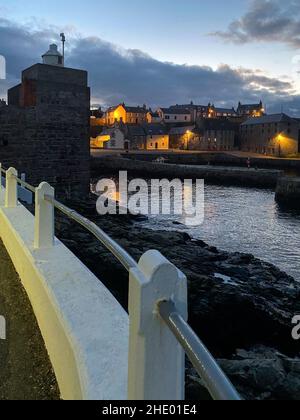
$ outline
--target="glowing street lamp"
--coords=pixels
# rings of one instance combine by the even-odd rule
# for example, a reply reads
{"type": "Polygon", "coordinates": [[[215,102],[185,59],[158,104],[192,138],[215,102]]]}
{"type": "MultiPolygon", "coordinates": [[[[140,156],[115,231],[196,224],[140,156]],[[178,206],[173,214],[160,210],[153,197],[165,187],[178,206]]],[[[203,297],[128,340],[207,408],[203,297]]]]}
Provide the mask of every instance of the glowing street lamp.
{"type": "Polygon", "coordinates": [[[279,157],[281,157],[281,142],[284,138],[284,137],[281,132],[277,137],[278,144],[279,150],[279,157]]]}
{"type": "Polygon", "coordinates": [[[191,131],[189,130],[186,131],[187,139],[187,150],[189,150],[189,146],[190,140],[191,131]]]}

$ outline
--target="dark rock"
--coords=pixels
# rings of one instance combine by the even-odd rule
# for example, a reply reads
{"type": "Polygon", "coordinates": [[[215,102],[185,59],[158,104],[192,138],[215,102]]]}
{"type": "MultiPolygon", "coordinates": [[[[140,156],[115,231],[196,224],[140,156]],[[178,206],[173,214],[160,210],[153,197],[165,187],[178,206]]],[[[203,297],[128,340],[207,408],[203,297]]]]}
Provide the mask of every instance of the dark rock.
{"type": "MultiPolygon", "coordinates": [[[[109,234],[137,260],[149,249],[157,249],[187,275],[189,294],[189,323],[214,355],[220,359],[222,365],[244,397],[250,399],[300,399],[299,390],[300,375],[299,370],[299,342],[294,341],[291,336],[292,325],[291,321],[294,315],[300,312],[300,284],[277,268],[250,255],[236,253],[232,254],[218,250],[198,240],[193,240],[187,233],[175,231],[162,231],[146,229],[126,216],[99,216],[96,212],[94,197],[88,202],[73,201],[66,204],[84,214],[87,207],[89,217],[109,234]]],[[[98,277],[111,291],[126,309],[128,301],[128,275],[112,255],[91,235],[79,226],[69,221],[62,215],[57,214],[57,235],[98,277]]],[[[190,398],[200,392],[202,398],[206,399],[208,393],[199,390],[199,380],[194,380],[194,374],[188,371],[187,380],[187,390],[190,398]]]]}

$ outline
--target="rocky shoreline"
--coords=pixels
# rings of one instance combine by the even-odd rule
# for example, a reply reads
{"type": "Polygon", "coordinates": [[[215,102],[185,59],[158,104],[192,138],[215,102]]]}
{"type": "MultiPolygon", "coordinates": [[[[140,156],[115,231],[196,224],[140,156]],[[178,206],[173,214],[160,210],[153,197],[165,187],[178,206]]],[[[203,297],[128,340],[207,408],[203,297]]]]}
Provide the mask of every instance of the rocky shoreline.
{"type": "MultiPolygon", "coordinates": [[[[137,260],[149,249],[157,249],[186,274],[188,279],[189,299],[189,322],[210,350],[218,359],[222,366],[244,398],[265,400],[284,399],[300,400],[300,343],[293,340],[291,335],[293,315],[300,313],[300,284],[274,266],[245,254],[223,252],[201,241],[192,239],[188,234],[176,231],[155,231],[143,228],[136,217],[128,216],[100,216],[96,213],[95,196],[90,196],[89,200],[81,201],[70,201],[65,203],[95,222],[109,234],[137,260]]],[[[111,291],[123,306],[127,309],[128,291],[128,274],[106,249],[83,228],[57,213],[56,218],[56,234],[103,282],[111,291]]],[[[192,367],[188,363],[187,370],[187,399],[208,399],[207,394],[192,367]]]]}

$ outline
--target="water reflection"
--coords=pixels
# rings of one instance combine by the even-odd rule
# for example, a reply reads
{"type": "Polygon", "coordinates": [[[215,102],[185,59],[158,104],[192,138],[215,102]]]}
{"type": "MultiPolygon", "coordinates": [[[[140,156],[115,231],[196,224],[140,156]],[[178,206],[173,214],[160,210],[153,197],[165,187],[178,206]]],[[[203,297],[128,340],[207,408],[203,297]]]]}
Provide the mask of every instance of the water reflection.
{"type": "MultiPolygon", "coordinates": [[[[300,281],[300,213],[296,211],[289,211],[282,209],[276,204],[273,191],[209,185],[205,187],[205,217],[204,222],[201,226],[193,227],[184,226],[184,217],[176,215],[168,216],[164,215],[150,216],[145,226],[155,229],[180,229],[186,231],[195,238],[203,240],[212,245],[230,252],[241,252],[253,254],[257,257],[274,264],[300,281]],[[175,227],[174,222],[177,222],[175,227]]],[[[185,191],[188,196],[192,191],[185,191]]]]}

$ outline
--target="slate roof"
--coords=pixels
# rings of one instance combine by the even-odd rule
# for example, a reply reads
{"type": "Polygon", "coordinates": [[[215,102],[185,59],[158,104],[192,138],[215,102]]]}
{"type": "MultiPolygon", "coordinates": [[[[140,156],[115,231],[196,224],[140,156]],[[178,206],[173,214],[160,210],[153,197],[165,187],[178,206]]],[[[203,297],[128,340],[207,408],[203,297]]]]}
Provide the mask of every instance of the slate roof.
{"type": "Polygon", "coordinates": [[[234,131],[235,129],[235,125],[229,121],[225,119],[206,119],[201,121],[201,124],[199,124],[199,128],[208,131],[208,130],[225,131],[234,131]]]}
{"type": "Polygon", "coordinates": [[[277,123],[288,122],[294,122],[295,120],[283,113],[279,113],[281,114],[276,114],[266,115],[262,117],[256,118],[250,118],[245,122],[241,125],[244,126],[254,125],[267,124],[277,123]]]}
{"type": "Polygon", "coordinates": [[[261,102],[257,104],[247,104],[243,105],[240,103],[239,102],[238,110],[241,111],[241,110],[244,111],[252,111],[260,109],[262,107],[262,103],[261,102]]]}
{"type": "Polygon", "coordinates": [[[179,107],[177,108],[160,108],[163,113],[169,115],[190,115],[190,111],[188,109],[184,108],[179,108],[179,107]]]}
{"type": "Polygon", "coordinates": [[[164,135],[168,134],[168,131],[165,125],[157,123],[158,124],[143,124],[142,127],[146,135],[164,135]]]}
{"type": "Polygon", "coordinates": [[[141,107],[134,107],[126,106],[124,107],[126,111],[126,112],[130,113],[134,113],[139,114],[137,113],[145,114],[149,111],[145,108],[141,107]]]}
{"type": "Polygon", "coordinates": [[[226,113],[230,114],[232,113],[236,114],[236,112],[234,108],[229,109],[227,108],[222,108],[217,107],[213,108],[215,110],[215,112],[219,113],[217,112],[222,113],[226,113]]]}
{"type": "Polygon", "coordinates": [[[183,135],[187,133],[187,131],[191,131],[191,132],[195,129],[195,125],[191,126],[177,127],[172,127],[169,132],[170,135],[183,135]]]}
{"type": "Polygon", "coordinates": [[[106,112],[112,112],[116,110],[119,106],[123,106],[126,111],[126,112],[131,113],[140,113],[145,114],[149,111],[146,108],[138,106],[136,107],[127,106],[123,104],[119,104],[119,105],[108,108],[106,112]]]}

